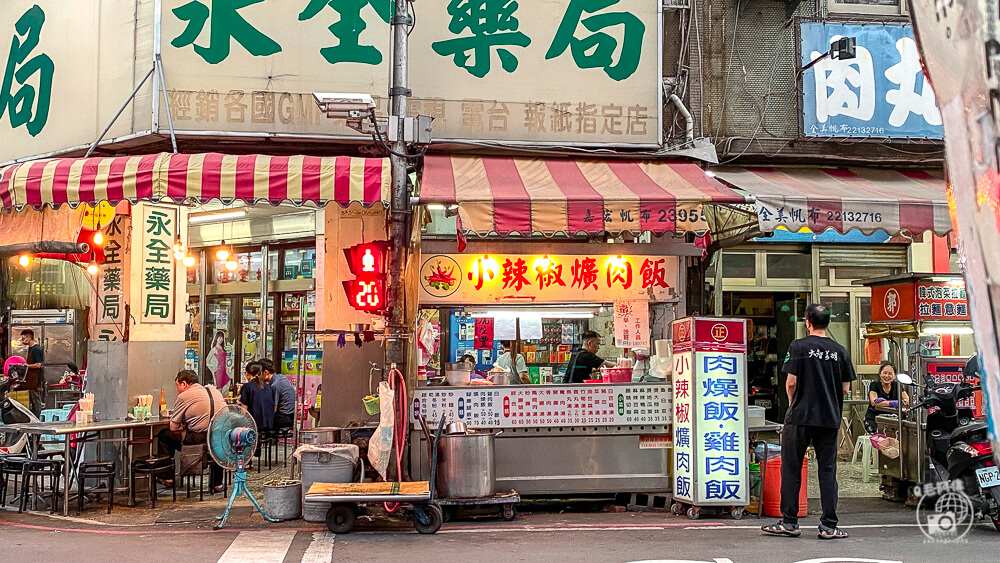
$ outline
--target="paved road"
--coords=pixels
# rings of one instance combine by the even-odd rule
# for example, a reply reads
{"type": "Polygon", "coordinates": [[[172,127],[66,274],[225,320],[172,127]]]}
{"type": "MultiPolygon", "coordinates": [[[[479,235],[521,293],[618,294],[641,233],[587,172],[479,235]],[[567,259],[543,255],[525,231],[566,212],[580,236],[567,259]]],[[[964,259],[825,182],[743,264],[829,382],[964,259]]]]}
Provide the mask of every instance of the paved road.
{"type": "Polygon", "coordinates": [[[852,515],[846,527],[852,538],[831,542],[817,539],[810,529],[799,539],[761,537],[756,520],[693,521],[663,514],[540,514],[524,516],[511,523],[488,521],[449,523],[435,536],[418,535],[405,526],[394,530],[363,530],[335,537],[321,528],[299,524],[293,528],[273,526],[215,532],[198,525],[116,527],[86,526],[72,520],[53,519],[39,516],[23,517],[0,512],[0,559],[11,561],[136,562],[295,562],[420,562],[479,561],[502,562],[529,561],[562,562],[602,561],[615,562],[687,560],[719,563],[850,562],[886,562],[997,561],[1000,536],[991,525],[974,527],[963,544],[929,544],[906,513],[852,515]]]}

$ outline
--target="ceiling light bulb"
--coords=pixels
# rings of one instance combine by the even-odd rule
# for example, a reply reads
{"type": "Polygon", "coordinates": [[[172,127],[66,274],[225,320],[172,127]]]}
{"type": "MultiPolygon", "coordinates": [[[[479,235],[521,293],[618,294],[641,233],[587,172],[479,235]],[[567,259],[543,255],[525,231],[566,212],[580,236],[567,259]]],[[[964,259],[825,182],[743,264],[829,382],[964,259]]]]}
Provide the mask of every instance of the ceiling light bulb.
{"type": "Polygon", "coordinates": [[[190,255],[185,255],[182,261],[182,262],[184,266],[189,268],[194,266],[196,262],[195,257],[190,255]]]}
{"type": "Polygon", "coordinates": [[[31,262],[31,256],[27,254],[21,254],[18,259],[18,263],[22,268],[26,268],[30,266],[31,262]]]}
{"type": "Polygon", "coordinates": [[[175,249],[173,253],[174,258],[177,260],[182,260],[185,258],[186,254],[183,248],[178,248],[175,244],[175,249]]]}
{"type": "Polygon", "coordinates": [[[229,250],[223,247],[216,251],[215,256],[220,261],[226,261],[230,258],[230,254],[229,250]]]}
{"type": "Polygon", "coordinates": [[[229,260],[225,262],[225,268],[229,271],[231,272],[236,271],[239,265],[237,261],[233,260],[229,260]]]}
{"type": "Polygon", "coordinates": [[[100,270],[99,266],[94,259],[87,265],[86,270],[90,275],[97,275],[100,270]]]}
{"type": "Polygon", "coordinates": [[[103,247],[106,239],[104,234],[100,231],[96,231],[92,239],[94,243],[97,247],[103,247]]]}

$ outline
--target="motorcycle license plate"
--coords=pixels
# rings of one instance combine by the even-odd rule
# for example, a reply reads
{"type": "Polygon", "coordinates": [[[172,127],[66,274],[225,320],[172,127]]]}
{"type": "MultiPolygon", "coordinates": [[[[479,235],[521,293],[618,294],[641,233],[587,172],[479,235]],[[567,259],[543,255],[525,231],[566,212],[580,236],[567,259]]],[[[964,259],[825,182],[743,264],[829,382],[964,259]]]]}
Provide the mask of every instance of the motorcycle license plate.
{"type": "Polygon", "coordinates": [[[763,407],[763,408],[767,409],[772,407],[772,404],[770,400],[755,400],[754,402],[755,406],[763,407]]]}
{"type": "Polygon", "coordinates": [[[1000,485],[1000,467],[992,466],[994,467],[987,467],[976,470],[976,474],[980,487],[986,488],[1000,485]]]}

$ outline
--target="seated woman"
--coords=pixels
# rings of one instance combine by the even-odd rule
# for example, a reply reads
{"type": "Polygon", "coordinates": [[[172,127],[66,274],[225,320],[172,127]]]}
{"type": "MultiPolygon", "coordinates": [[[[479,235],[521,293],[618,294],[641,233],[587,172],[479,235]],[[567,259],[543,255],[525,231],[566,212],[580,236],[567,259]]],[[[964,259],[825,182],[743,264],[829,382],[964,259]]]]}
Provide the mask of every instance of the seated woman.
{"type": "Polygon", "coordinates": [[[275,412],[275,407],[272,390],[263,380],[261,376],[263,370],[260,362],[254,361],[246,365],[246,382],[240,389],[240,402],[248,411],[256,423],[258,432],[270,431],[273,427],[275,412]]]}
{"type": "Polygon", "coordinates": [[[896,413],[901,392],[904,409],[909,403],[909,398],[905,391],[901,391],[900,386],[896,378],[896,368],[891,362],[884,362],[880,365],[879,374],[879,380],[872,382],[869,388],[869,404],[865,417],[864,426],[869,435],[877,433],[876,415],[881,414],[896,413]]]}

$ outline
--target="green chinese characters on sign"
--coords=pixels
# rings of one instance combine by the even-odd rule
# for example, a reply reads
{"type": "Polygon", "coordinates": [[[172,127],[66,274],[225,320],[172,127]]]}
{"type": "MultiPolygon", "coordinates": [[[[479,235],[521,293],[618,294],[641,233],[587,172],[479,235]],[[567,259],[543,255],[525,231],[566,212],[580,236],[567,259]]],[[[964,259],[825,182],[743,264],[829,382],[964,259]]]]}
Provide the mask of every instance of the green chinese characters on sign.
{"type": "Polygon", "coordinates": [[[620,0],[571,0],[566,12],[557,30],[555,37],[546,54],[546,60],[555,58],[561,55],[569,48],[575,63],[581,69],[602,68],[609,77],[617,81],[624,80],[636,72],[641,56],[645,25],[634,15],[625,11],[594,14],[620,2],[620,0]],[[620,47],[618,39],[602,30],[621,26],[622,36],[620,47]],[[576,36],[577,29],[581,23],[592,34],[582,39],[576,36]],[[617,62],[612,57],[621,47],[617,62]],[[584,18],[584,13],[593,15],[584,18]]]}
{"type": "Polygon", "coordinates": [[[25,124],[30,135],[37,136],[45,126],[48,119],[55,66],[51,58],[44,54],[38,54],[33,57],[29,57],[38,45],[41,31],[45,20],[45,14],[37,4],[22,15],[15,25],[16,34],[12,39],[0,90],[0,117],[9,113],[11,127],[15,129],[25,124]],[[28,82],[37,74],[37,86],[28,82]],[[19,87],[15,93],[13,89],[15,80],[19,87]]]}
{"type": "Polygon", "coordinates": [[[320,52],[330,64],[349,62],[377,65],[383,61],[383,55],[373,46],[359,44],[360,35],[368,27],[361,15],[362,10],[370,4],[374,10],[383,21],[388,23],[395,4],[390,0],[309,0],[309,5],[297,16],[301,22],[314,18],[327,6],[339,14],[339,20],[327,28],[340,41],[336,46],[321,48],[320,52]]]}
{"type": "Polygon", "coordinates": [[[145,271],[145,288],[148,290],[171,291],[171,269],[167,267],[148,267],[145,271]]]}
{"type": "Polygon", "coordinates": [[[159,211],[152,211],[147,218],[146,221],[147,226],[146,233],[151,234],[154,236],[165,236],[169,237],[173,234],[169,231],[169,227],[172,221],[167,218],[169,214],[159,211]]]}
{"type": "Polygon", "coordinates": [[[170,314],[170,296],[166,294],[147,294],[144,309],[144,317],[157,317],[163,319],[169,318],[170,314]]]}
{"type": "Polygon", "coordinates": [[[518,30],[520,21],[513,14],[518,8],[518,2],[511,0],[450,0],[447,10],[452,19],[447,29],[454,35],[460,35],[467,30],[472,36],[464,36],[432,43],[432,49],[441,56],[451,56],[455,65],[466,70],[475,77],[482,78],[491,71],[492,50],[495,49],[504,70],[510,74],[518,67],[518,58],[507,47],[527,47],[531,42],[530,38],[518,30]]]}
{"type": "Polygon", "coordinates": [[[234,40],[253,56],[266,56],[281,52],[281,46],[273,40],[256,29],[239,14],[239,9],[262,2],[266,0],[211,0],[211,8],[201,1],[194,0],[171,11],[177,18],[188,23],[184,31],[170,42],[172,46],[179,48],[194,44],[210,19],[209,28],[210,36],[208,46],[196,45],[192,46],[195,52],[210,64],[217,64],[225,60],[230,54],[231,42],[234,40]]]}

